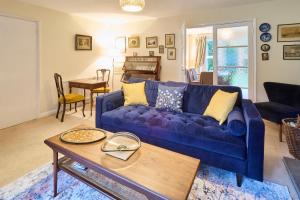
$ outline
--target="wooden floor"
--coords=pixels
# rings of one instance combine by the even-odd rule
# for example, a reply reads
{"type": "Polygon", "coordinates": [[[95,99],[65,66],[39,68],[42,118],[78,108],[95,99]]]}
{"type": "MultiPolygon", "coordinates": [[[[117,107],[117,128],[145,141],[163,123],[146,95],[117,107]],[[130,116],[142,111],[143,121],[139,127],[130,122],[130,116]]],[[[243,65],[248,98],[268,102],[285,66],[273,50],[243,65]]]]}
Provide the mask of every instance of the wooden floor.
{"type": "MultiPolygon", "coordinates": [[[[52,160],[52,151],[42,142],[47,138],[61,132],[69,129],[80,124],[95,126],[95,119],[86,112],[86,116],[84,119],[81,112],[68,111],[66,114],[64,123],[62,123],[53,116],[46,117],[28,122],[9,128],[0,130],[0,178],[0,187],[3,186],[30,171],[52,160]]],[[[288,186],[293,199],[298,199],[297,195],[288,176],[288,174],[282,161],[283,156],[291,157],[288,152],[287,145],[284,138],[284,142],[280,143],[278,137],[278,126],[272,123],[266,121],[265,157],[264,168],[264,179],[280,184],[288,186]]]]}

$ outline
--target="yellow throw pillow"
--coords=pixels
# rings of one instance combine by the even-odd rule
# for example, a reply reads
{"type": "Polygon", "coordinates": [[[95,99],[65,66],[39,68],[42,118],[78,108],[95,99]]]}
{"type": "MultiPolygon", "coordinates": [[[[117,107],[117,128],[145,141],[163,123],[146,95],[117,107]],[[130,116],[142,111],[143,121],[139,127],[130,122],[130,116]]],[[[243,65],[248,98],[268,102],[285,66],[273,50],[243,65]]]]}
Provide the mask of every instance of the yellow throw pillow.
{"type": "Polygon", "coordinates": [[[123,83],[122,88],[123,88],[124,96],[125,99],[124,106],[133,105],[148,105],[148,104],[145,92],[145,82],[140,82],[142,83],[133,83],[129,84],[123,83]]]}
{"type": "Polygon", "coordinates": [[[205,116],[209,116],[212,117],[218,121],[220,125],[224,123],[226,120],[228,116],[228,115],[232,110],[236,102],[238,96],[238,92],[231,93],[225,92],[221,90],[218,90],[213,96],[211,100],[204,113],[205,116]]]}

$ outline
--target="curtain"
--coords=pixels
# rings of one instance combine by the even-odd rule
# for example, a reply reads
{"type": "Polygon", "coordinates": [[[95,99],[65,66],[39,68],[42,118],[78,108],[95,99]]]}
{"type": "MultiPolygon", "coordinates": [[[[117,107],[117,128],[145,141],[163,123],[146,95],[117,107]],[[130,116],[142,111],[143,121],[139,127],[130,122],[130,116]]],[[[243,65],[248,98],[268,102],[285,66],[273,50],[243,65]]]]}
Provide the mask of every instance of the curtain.
{"type": "Polygon", "coordinates": [[[200,35],[188,35],[188,45],[187,58],[187,62],[188,68],[198,68],[203,65],[204,65],[205,61],[206,43],[206,36],[200,35]]]}

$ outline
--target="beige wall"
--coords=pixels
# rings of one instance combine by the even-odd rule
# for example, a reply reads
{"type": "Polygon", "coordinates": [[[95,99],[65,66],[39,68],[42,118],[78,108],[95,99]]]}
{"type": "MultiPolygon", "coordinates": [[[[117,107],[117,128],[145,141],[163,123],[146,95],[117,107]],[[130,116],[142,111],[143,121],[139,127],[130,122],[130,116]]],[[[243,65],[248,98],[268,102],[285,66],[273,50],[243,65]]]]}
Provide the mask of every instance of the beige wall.
{"type": "MultiPolygon", "coordinates": [[[[0,14],[38,21],[39,23],[40,67],[40,111],[41,115],[45,114],[56,109],[57,96],[53,76],[55,72],[60,73],[63,77],[65,81],[72,79],[85,77],[96,76],[95,73],[97,66],[103,65],[111,67],[111,58],[108,57],[106,49],[101,45],[103,41],[102,39],[105,34],[103,30],[108,28],[87,20],[51,10],[9,0],[0,0],[0,14]],[[75,34],[84,34],[93,35],[93,51],[74,51],[74,40],[75,34]]],[[[26,89],[26,84],[24,84],[24,89],[26,89]]]]}
{"type": "Polygon", "coordinates": [[[184,80],[184,73],[182,70],[182,65],[181,61],[183,44],[182,43],[182,30],[181,28],[184,22],[182,17],[176,17],[171,18],[163,18],[154,20],[150,20],[134,23],[125,24],[112,27],[111,31],[113,31],[121,36],[126,36],[127,38],[131,36],[140,36],[140,48],[127,48],[126,55],[131,56],[133,55],[133,52],[137,52],[139,56],[148,56],[150,51],[154,51],[156,56],[161,56],[162,58],[161,63],[162,67],[161,74],[161,80],[166,81],[171,80],[180,81],[184,80]],[[158,45],[164,45],[165,39],[165,34],[176,33],[175,38],[176,40],[175,45],[177,52],[176,57],[178,58],[175,60],[167,60],[167,49],[165,48],[164,54],[159,54],[159,48],[146,48],[146,37],[158,36],[158,45]]]}
{"type": "MultiPolygon", "coordinates": [[[[265,92],[263,86],[263,82],[268,81],[274,81],[297,84],[300,84],[300,61],[284,61],[282,58],[282,46],[290,43],[277,43],[277,24],[296,23],[300,23],[300,11],[299,13],[300,4],[300,0],[277,0],[258,4],[220,9],[200,11],[186,16],[182,16],[160,19],[124,25],[120,29],[127,35],[136,34],[141,36],[141,48],[137,50],[140,55],[148,55],[149,50],[145,48],[145,36],[159,36],[159,42],[160,44],[164,42],[164,33],[176,33],[177,61],[166,61],[166,54],[163,55],[162,72],[162,80],[183,80],[184,76],[181,70],[182,60],[182,51],[181,47],[182,41],[182,25],[185,21],[186,27],[193,27],[198,25],[202,25],[235,21],[247,20],[251,20],[255,19],[257,28],[256,32],[257,36],[256,47],[257,65],[256,70],[257,100],[262,101],[266,99],[265,92]],[[260,33],[257,26],[266,21],[272,25],[271,33],[273,37],[272,41],[269,43],[271,47],[269,61],[262,61],[260,47],[262,43],[259,39],[260,33]]],[[[132,56],[132,51],[136,51],[136,50],[129,49],[128,54],[132,56]]],[[[156,51],[156,56],[157,54],[158,48],[156,51]]]]}
{"type": "MultiPolygon", "coordinates": [[[[162,55],[162,73],[161,77],[163,81],[171,80],[178,81],[184,80],[184,73],[182,69],[183,57],[182,27],[184,23],[189,27],[206,24],[255,19],[258,27],[262,22],[269,22],[272,26],[271,34],[274,36],[271,42],[270,61],[261,61],[261,54],[260,47],[262,43],[259,40],[260,33],[257,27],[257,101],[265,100],[266,96],[263,88],[262,83],[266,81],[274,81],[300,84],[299,73],[300,75],[300,61],[283,61],[282,56],[282,45],[285,43],[277,43],[276,38],[276,28],[277,24],[286,23],[293,23],[300,22],[300,16],[299,11],[300,5],[300,1],[296,0],[278,0],[265,3],[221,9],[200,11],[186,16],[180,16],[120,25],[104,25],[81,18],[55,11],[9,0],[0,0],[0,13],[6,15],[19,17],[38,21],[40,26],[40,113],[46,113],[56,108],[56,94],[53,76],[54,72],[61,73],[66,81],[71,79],[85,77],[95,76],[95,71],[98,66],[112,67],[112,56],[116,54],[113,50],[114,38],[118,36],[124,36],[139,35],[141,40],[141,48],[137,49],[127,49],[127,55],[131,55],[135,51],[140,55],[148,55],[148,51],[153,49],[145,49],[145,38],[148,36],[159,36],[159,44],[164,44],[164,34],[169,33],[176,33],[177,61],[171,61],[167,60],[166,51],[162,55]],[[74,51],[74,37],[75,33],[93,35],[93,51],[74,51]]],[[[155,55],[158,55],[158,47],[155,51],[155,55]]]]}

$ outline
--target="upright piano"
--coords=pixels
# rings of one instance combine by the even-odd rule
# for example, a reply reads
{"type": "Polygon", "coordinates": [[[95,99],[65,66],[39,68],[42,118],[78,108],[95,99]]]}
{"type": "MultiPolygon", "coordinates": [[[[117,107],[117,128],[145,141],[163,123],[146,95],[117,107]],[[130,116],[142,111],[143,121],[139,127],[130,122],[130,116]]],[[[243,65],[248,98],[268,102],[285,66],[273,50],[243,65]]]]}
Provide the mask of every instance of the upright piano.
{"type": "Polygon", "coordinates": [[[160,80],[161,60],[161,56],[126,56],[125,62],[123,67],[122,69],[124,72],[121,80],[122,82],[126,82],[131,78],[139,78],[147,80],[155,80],[159,81],[160,80]]]}

